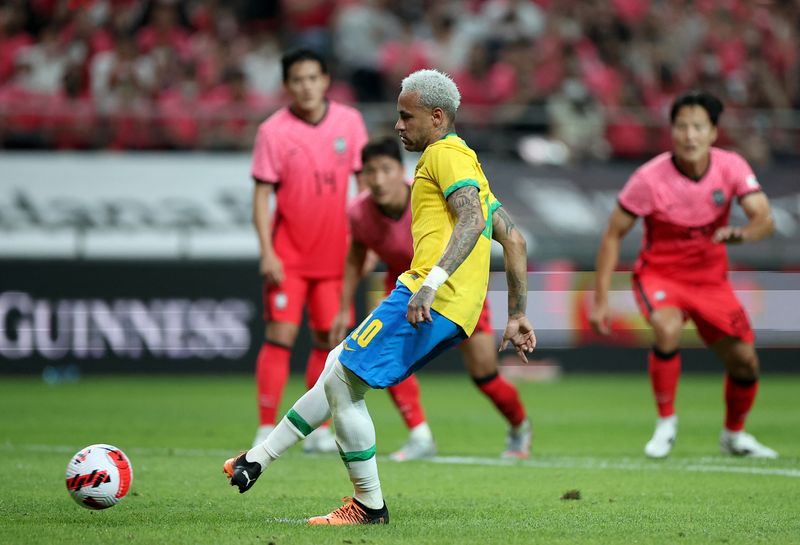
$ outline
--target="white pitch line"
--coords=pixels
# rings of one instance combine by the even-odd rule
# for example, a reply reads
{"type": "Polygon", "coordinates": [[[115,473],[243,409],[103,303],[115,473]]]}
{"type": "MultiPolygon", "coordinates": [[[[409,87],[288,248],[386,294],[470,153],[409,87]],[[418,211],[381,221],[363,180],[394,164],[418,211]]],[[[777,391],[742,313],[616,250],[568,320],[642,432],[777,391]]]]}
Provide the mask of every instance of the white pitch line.
{"type": "Polygon", "coordinates": [[[800,478],[800,469],[794,468],[768,467],[713,464],[705,465],[699,459],[676,460],[671,462],[655,461],[649,463],[626,459],[617,460],[588,457],[584,458],[546,458],[526,460],[513,460],[477,457],[435,457],[427,461],[433,463],[455,465],[510,466],[531,467],[541,469],[575,469],[639,471],[648,470],[668,470],[694,472],[748,474],[761,475],[770,475],[787,477],[800,478]]]}
{"type": "MultiPolygon", "coordinates": [[[[432,463],[446,465],[484,466],[503,467],[527,467],[539,469],[565,469],[639,471],[674,471],[763,475],[796,478],[800,478],[800,468],[740,465],[744,460],[729,460],[717,457],[708,457],[659,461],[644,461],[627,458],[617,459],[589,457],[545,457],[526,460],[465,456],[438,456],[433,458],[412,463],[432,463]]],[[[236,450],[210,449],[133,447],[124,449],[130,454],[137,454],[154,456],[203,457],[228,458],[236,450]]],[[[12,451],[75,454],[81,447],[65,445],[31,444],[16,444],[5,442],[0,444],[0,450],[12,451]]],[[[387,456],[379,456],[381,462],[392,462],[387,456]]],[[[323,455],[309,455],[315,459],[323,455]]]]}

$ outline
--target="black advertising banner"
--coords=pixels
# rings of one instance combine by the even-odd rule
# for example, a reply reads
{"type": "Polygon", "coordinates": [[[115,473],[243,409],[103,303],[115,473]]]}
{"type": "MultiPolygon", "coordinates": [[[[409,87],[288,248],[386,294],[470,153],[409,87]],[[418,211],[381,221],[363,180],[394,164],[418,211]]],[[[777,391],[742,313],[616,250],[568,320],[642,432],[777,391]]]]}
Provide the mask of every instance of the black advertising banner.
{"type": "Polygon", "coordinates": [[[175,261],[153,262],[7,261],[2,264],[0,283],[0,372],[37,372],[47,365],[77,365],[81,370],[109,372],[163,372],[251,370],[263,333],[260,294],[260,278],[253,262],[201,262],[175,261]]]}

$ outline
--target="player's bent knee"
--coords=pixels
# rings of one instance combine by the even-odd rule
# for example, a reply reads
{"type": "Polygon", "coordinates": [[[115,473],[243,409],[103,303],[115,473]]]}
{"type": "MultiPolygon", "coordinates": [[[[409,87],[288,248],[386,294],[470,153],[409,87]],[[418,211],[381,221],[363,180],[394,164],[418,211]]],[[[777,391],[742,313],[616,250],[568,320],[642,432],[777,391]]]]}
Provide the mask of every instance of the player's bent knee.
{"type": "Polygon", "coordinates": [[[675,331],[669,330],[660,330],[653,327],[655,339],[653,344],[661,353],[671,353],[677,351],[680,346],[680,330],[675,331]]]}
{"type": "Polygon", "coordinates": [[[327,331],[323,332],[319,331],[312,331],[312,345],[314,349],[321,350],[331,351],[336,345],[330,342],[330,333],[327,331]]]}
{"type": "Polygon", "coordinates": [[[682,319],[671,315],[654,315],[651,319],[651,326],[653,330],[655,338],[655,344],[660,351],[665,352],[673,352],[679,348],[680,338],[683,325],[682,319]]]}
{"type": "Polygon", "coordinates": [[[497,361],[492,359],[470,360],[465,358],[466,367],[468,373],[475,381],[485,377],[497,374],[498,370],[497,361]]]}
{"type": "Polygon", "coordinates": [[[295,343],[298,332],[298,328],[295,324],[283,322],[269,322],[265,328],[265,340],[268,342],[286,347],[291,349],[295,343]]]}
{"type": "Polygon", "coordinates": [[[755,352],[749,354],[745,354],[735,359],[732,363],[728,365],[728,373],[735,379],[748,381],[757,380],[759,375],[759,362],[755,352]]]}

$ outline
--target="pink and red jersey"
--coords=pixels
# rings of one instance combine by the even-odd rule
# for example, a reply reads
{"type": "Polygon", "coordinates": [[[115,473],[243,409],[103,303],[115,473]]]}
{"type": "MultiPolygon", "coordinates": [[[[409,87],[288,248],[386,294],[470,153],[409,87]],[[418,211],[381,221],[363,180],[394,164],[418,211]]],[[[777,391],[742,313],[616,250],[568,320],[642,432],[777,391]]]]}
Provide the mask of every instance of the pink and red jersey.
{"type": "Polygon", "coordinates": [[[620,192],[618,201],[623,209],[644,219],[644,234],[642,248],[634,270],[638,274],[652,272],[680,281],[695,283],[714,283],[726,279],[728,267],[726,246],[712,241],[713,233],[720,227],[727,225],[733,198],[741,198],[750,193],[761,191],[761,187],[748,163],[739,154],[712,147],[709,169],[700,180],[695,181],[682,174],[673,162],[671,153],[667,152],[656,157],[637,169],[620,192]]]}
{"type": "Polygon", "coordinates": [[[361,114],[353,108],[334,102],[329,102],[326,114],[318,124],[311,124],[299,118],[287,108],[281,108],[260,125],[255,142],[252,165],[252,176],[259,182],[275,184],[276,205],[272,228],[273,248],[283,263],[284,270],[310,278],[342,277],[349,242],[347,217],[345,212],[350,174],[361,169],[360,153],[367,140],[367,133],[361,114]]]}
{"type": "Polygon", "coordinates": [[[371,197],[369,191],[363,191],[349,203],[347,210],[352,237],[356,241],[373,250],[387,266],[386,285],[387,291],[393,288],[398,277],[408,269],[413,257],[413,241],[411,231],[411,222],[412,218],[410,202],[401,217],[396,220],[384,215],[371,197]]]}

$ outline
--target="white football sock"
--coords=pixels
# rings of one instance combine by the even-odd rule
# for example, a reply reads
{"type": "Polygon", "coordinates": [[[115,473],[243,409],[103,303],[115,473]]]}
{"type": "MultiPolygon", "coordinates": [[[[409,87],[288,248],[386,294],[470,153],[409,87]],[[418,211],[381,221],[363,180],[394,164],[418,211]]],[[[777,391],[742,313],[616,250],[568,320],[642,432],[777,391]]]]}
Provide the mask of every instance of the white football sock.
{"type": "Polygon", "coordinates": [[[365,393],[371,388],[354,374],[345,368],[337,361],[325,381],[325,391],[328,398],[335,423],[337,442],[343,453],[343,458],[354,487],[354,498],[370,509],[381,509],[384,504],[375,456],[375,429],[364,400],[365,393]]]}
{"type": "Polygon", "coordinates": [[[314,386],[298,399],[286,415],[281,420],[265,441],[249,450],[246,455],[246,460],[252,462],[258,462],[263,469],[287,450],[305,437],[330,417],[331,413],[324,387],[325,379],[330,373],[342,350],[341,343],[329,353],[323,370],[314,386]]]}

